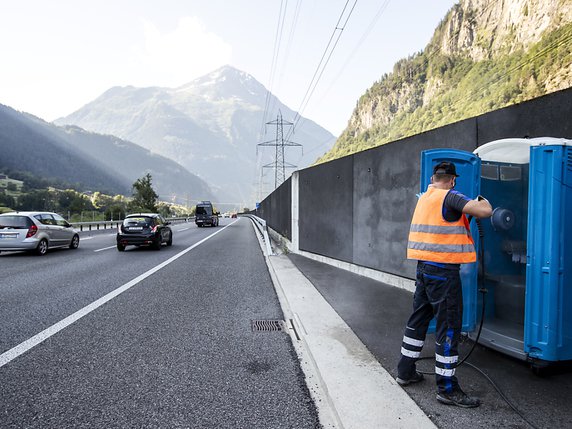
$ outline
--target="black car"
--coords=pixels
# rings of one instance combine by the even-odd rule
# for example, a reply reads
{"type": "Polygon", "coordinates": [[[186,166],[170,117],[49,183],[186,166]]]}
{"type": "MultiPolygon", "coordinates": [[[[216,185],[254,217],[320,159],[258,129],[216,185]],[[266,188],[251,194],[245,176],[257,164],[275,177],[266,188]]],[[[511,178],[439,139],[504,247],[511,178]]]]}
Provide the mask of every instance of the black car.
{"type": "Polygon", "coordinates": [[[172,246],[172,229],[168,226],[171,222],[167,222],[160,214],[146,213],[144,214],[133,214],[129,215],[124,219],[123,224],[119,226],[116,240],[118,251],[124,251],[127,245],[144,246],[150,246],[159,251],[164,242],[168,246],[172,246]]]}

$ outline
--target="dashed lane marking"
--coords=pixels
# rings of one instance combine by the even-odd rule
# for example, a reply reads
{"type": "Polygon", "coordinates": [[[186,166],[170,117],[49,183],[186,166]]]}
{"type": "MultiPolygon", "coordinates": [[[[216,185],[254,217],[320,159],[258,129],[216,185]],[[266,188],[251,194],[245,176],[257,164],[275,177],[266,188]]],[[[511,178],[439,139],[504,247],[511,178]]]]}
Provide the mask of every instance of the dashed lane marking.
{"type": "Polygon", "coordinates": [[[114,248],[116,248],[116,245],[112,245],[114,246],[110,246],[103,248],[95,250],[94,251],[94,252],[98,252],[111,249],[114,248]]]}

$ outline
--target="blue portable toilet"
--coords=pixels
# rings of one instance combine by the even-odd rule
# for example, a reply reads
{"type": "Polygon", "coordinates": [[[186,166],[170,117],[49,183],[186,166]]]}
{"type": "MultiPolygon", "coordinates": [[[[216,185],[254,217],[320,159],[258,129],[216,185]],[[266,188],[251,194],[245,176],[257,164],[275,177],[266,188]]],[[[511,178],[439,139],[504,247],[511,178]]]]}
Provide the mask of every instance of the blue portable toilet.
{"type": "Polygon", "coordinates": [[[487,290],[485,319],[479,342],[503,353],[531,362],[537,368],[553,362],[572,359],[572,223],[572,140],[545,137],[530,139],[504,139],[484,144],[473,152],[481,158],[480,188],[482,193],[495,208],[491,220],[483,221],[485,265],[484,284],[487,290]]]}
{"type": "MultiPolygon", "coordinates": [[[[455,163],[457,173],[459,176],[456,181],[456,190],[471,198],[475,198],[480,192],[480,183],[479,181],[481,161],[475,154],[461,150],[451,149],[432,149],[421,152],[421,167],[420,190],[421,194],[426,191],[433,173],[434,166],[443,161],[451,161],[455,163]]],[[[461,272],[463,292],[463,315],[462,328],[463,332],[469,332],[475,329],[476,322],[477,296],[477,263],[461,264],[461,272]]],[[[477,228],[472,221],[471,226],[472,235],[478,252],[477,228]]],[[[431,333],[435,331],[435,320],[432,320],[428,332],[431,333]]]]}

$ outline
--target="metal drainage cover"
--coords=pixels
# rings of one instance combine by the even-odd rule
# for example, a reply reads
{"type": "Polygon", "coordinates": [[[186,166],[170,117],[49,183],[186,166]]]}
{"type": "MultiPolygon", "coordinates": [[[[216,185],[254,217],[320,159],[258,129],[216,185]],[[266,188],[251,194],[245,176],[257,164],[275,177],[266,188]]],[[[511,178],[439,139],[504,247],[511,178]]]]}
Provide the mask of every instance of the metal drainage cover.
{"type": "Polygon", "coordinates": [[[261,332],[280,331],[285,331],[284,324],[284,320],[251,320],[251,327],[253,332],[261,332]]]}

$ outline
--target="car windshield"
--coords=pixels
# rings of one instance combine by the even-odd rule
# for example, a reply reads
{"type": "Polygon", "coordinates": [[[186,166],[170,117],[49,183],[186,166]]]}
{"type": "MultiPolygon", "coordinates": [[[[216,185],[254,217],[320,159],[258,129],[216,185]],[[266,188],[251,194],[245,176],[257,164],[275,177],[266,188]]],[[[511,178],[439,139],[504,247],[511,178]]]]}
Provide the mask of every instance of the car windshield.
{"type": "Polygon", "coordinates": [[[31,220],[25,216],[0,216],[0,229],[6,228],[21,229],[28,229],[31,224],[31,220]]]}
{"type": "Polygon", "coordinates": [[[141,216],[142,217],[132,217],[124,219],[123,224],[124,226],[129,227],[135,227],[139,226],[142,227],[149,226],[155,224],[153,219],[154,218],[141,216]]]}
{"type": "Polygon", "coordinates": [[[197,206],[196,209],[196,214],[199,215],[211,215],[212,213],[212,208],[209,206],[197,206]]]}

